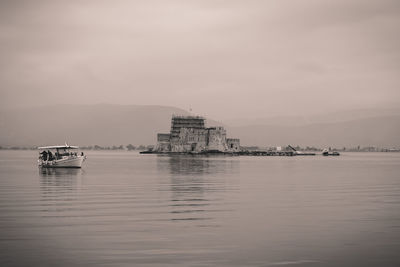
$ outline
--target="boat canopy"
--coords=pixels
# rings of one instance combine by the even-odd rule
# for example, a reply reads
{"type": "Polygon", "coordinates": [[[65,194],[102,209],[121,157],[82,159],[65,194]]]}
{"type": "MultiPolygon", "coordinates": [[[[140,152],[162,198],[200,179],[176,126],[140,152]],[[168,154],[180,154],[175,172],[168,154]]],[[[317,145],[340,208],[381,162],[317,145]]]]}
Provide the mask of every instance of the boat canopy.
{"type": "Polygon", "coordinates": [[[80,148],[77,146],[61,145],[56,145],[54,146],[50,146],[38,147],[39,150],[46,149],[76,149],[80,148]]]}

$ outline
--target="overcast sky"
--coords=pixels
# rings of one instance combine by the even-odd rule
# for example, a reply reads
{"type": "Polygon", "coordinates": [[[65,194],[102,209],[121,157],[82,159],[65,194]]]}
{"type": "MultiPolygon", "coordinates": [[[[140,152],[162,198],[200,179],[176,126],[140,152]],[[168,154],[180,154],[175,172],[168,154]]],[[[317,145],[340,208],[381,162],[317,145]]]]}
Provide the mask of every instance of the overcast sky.
{"type": "Polygon", "coordinates": [[[41,105],[50,103],[92,104],[97,103],[169,105],[187,109],[192,108],[193,112],[219,119],[236,117],[265,116],[273,114],[307,114],[353,108],[392,106],[400,102],[400,1],[372,0],[321,0],[217,1],[94,1],[3,1],[0,6],[0,105],[4,107],[41,105]]]}

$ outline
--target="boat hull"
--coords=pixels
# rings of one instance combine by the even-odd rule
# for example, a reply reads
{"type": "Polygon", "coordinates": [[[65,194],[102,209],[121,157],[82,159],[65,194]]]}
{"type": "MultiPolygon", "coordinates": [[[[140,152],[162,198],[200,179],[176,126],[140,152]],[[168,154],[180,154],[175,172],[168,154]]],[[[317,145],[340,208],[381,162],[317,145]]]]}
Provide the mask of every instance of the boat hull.
{"type": "Polygon", "coordinates": [[[45,161],[39,160],[38,163],[39,167],[46,168],[81,168],[82,164],[86,157],[84,156],[79,156],[70,158],[72,157],[57,160],[49,161],[45,161]]]}
{"type": "Polygon", "coordinates": [[[328,153],[327,151],[326,153],[322,153],[323,156],[340,156],[340,153],[338,152],[330,152],[328,153]]]}

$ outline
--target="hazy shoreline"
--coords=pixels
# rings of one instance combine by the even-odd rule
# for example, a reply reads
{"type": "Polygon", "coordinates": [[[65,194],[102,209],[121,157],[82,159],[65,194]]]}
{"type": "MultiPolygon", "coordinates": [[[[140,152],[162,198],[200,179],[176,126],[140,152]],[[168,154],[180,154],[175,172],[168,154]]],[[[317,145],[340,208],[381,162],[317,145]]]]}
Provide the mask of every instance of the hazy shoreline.
{"type": "MultiPolygon", "coordinates": [[[[154,145],[143,145],[135,146],[131,145],[107,146],[101,146],[95,145],[93,146],[80,146],[80,150],[101,151],[140,151],[149,150],[153,149],[154,145]]],[[[348,147],[336,148],[332,147],[331,149],[336,151],[345,152],[400,152],[400,148],[396,147],[392,148],[376,147],[372,146],[362,147],[348,147]]],[[[37,146],[0,146],[0,150],[37,150],[37,146]]],[[[248,146],[242,146],[241,149],[245,151],[248,150],[256,151],[257,150],[272,151],[276,150],[276,147],[248,146]]],[[[323,150],[325,148],[315,147],[306,147],[294,146],[295,149],[299,151],[307,151],[318,152],[323,150]]]]}

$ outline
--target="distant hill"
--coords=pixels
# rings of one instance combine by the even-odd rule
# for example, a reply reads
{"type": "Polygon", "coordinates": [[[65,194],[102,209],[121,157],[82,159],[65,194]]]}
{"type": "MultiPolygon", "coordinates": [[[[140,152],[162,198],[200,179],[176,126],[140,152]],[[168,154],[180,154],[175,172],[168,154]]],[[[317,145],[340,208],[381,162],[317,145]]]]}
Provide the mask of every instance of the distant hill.
{"type": "Polygon", "coordinates": [[[253,125],[263,125],[286,126],[301,126],[313,124],[320,124],[344,122],[348,121],[352,121],[369,118],[383,117],[400,116],[400,108],[381,108],[373,109],[359,109],[349,110],[313,115],[304,116],[300,115],[292,116],[269,116],[250,118],[237,118],[224,121],[227,125],[234,127],[253,125]]]}
{"type": "Polygon", "coordinates": [[[130,143],[137,145],[142,144],[154,144],[156,141],[156,136],[157,132],[169,132],[171,119],[172,114],[189,115],[187,111],[173,107],[157,106],[116,105],[101,104],[97,105],[63,105],[1,111],[0,120],[0,145],[6,146],[9,145],[29,145],[62,144],[66,141],[71,144],[82,145],[117,145],[121,144],[126,145],[130,143]]]}
{"type": "Polygon", "coordinates": [[[235,127],[228,127],[229,134],[240,138],[242,144],[254,145],[258,145],[262,144],[268,146],[292,144],[292,145],[324,147],[333,146],[337,147],[350,146],[372,146],[387,147],[400,146],[400,116],[383,116],[379,117],[365,118],[346,121],[330,123],[317,123],[302,125],[287,126],[271,125],[251,125],[235,127]]]}
{"type": "MultiPolygon", "coordinates": [[[[187,111],[175,107],[157,106],[123,105],[115,105],[101,104],[99,105],[64,105],[8,110],[0,110],[0,146],[33,146],[68,143],[79,145],[98,145],[105,146],[134,144],[132,145],[149,144],[155,144],[157,132],[169,132],[172,114],[189,115],[187,111]]],[[[228,137],[235,137],[240,138],[243,145],[281,145],[290,144],[304,146],[365,146],[369,145],[380,146],[400,146],[400,116],[396,115],[390,116],[388,112],[367,112],[349,113],[346,117],[346,111],[335,115],[322,115],[309,119],[302,120],[294,117],[284,117],[262,120],[245,125],[230,127],[226,125],[228,132],[228,137]]],[[[207,126],[223,125],[224,124],[211,120],[207,120],[207,126]]]]}

